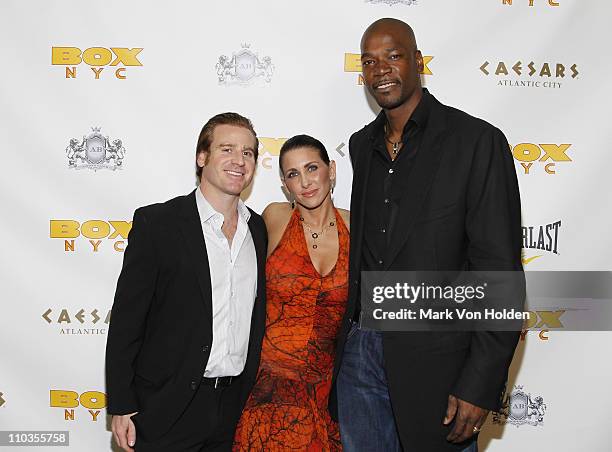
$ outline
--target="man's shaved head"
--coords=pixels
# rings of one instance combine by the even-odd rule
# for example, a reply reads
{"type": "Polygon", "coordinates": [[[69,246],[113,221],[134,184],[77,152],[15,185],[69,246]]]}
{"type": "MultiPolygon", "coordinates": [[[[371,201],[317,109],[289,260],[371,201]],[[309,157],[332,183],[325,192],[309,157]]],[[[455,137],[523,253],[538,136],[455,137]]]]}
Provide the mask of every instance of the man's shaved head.
{"type": "Polygon", "coordinates": [[[416,40],[413,29],[406,23],[398,19],[392,18],[381,18],[372,23],[365,31],[362,36],[361,43],[361,50],[363,51],[364,44],[366,40],[370,35],[381,32],[386,33],[392,33],[407,49],[417,50],[416,40]]]}
{"type": "Polygon", "coordinates": [[[364,33],[361,40],[361,59],[364,84],[379,106],[387,110],[392,110],[402,106],[407,112],[412,110],[420,100],[422,93],[420,75],[423,68],[423,59],[421,53],[417,48],[414,33],[411,27],[401,20],[390,18],[384,18],[376,21],[369,26],[364,33]]]}

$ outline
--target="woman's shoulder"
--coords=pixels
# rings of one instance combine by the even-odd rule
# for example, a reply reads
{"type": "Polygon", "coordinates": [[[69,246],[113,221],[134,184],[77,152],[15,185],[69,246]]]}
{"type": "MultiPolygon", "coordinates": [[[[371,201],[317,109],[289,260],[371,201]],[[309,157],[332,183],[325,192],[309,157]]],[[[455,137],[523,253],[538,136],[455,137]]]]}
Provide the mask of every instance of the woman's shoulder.
{"type": "Polygon", "coordinates": [[[262,216],[268,232],[268,255],[269,257],[278,244],[282,237],[284,231],[291,217],[293,210],[289,202],[274,202],[267,206],[262,213],[262,216]]]}
{"type": "Polygon", "coordinates": [[[283,217],[287,217],[291,215],[292,211],[291,206],[289,202],[272,202],[266,206],[262,213],[262,217],[266,220],[275,221],[283,217]]]}
{"type": "Polygon", "coordinates": [[[275,229],[278,227],[282,227],[286,225],[293,211],[289,202],[273,202],[264,209],[262,213],[262,217],[268,229],[269,234],[271,229],[275,229]]]}

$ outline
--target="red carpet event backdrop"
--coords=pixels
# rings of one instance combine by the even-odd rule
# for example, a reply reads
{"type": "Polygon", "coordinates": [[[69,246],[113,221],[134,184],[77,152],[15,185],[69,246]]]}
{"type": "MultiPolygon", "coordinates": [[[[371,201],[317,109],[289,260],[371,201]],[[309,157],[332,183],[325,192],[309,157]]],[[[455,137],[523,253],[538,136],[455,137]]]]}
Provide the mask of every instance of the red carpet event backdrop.
{"type": "MultiPolygon", "coordinates": [[[[63,432],[69,439],[68,450],[104,452],[113,448],[105,409],[104,352],[115,286],[130,231],[133,211],[139,206],[165,200],[195,189],[195,143],[203,122],[216,113],[235,110],[251,118],[260,137],[260,155],[254,182],[243,199],[259,213],[269,202],[285,200],[278,175],[278,152],[285,139],[301,132],[321,138],[338,166],[335,205],[349,208],[352,171],[348,155],[348,138],[376,115],[375,103],[366,95],[360,71],[360,37],[366,26],[379,17],[397,17],[412,25],[426,64],[422,75],[425,86],[445,104],[456,106],[501,128],[508,138],[520,185],[523,211],[524,263],[526,270],[610,270],[611,132],[608,122],[612,65],[606,45],[612,42],[608,21],[612,11],[609,2],[568,0],[296,0],[211,2],[160,2],[4,1],[0,7],[2,66],[0,73],[3,214],[0,229],[4,242],[0,262],[2,275],[0,397],[0,430],[16,432],[63,432]]],[[[522,335],[512,367],[503,409],[490,415],[480,438],[480,448],[496,452],[523,450],[610,451],[609,382],[612,377],[611,332],[564,332],[564,309],[535,313],[522,335]]]]}

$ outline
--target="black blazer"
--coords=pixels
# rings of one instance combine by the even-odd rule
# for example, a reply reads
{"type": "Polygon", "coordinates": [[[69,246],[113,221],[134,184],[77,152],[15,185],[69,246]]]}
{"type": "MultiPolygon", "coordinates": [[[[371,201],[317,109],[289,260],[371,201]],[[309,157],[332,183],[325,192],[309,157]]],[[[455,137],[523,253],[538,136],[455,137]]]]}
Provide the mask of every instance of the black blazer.
{"type": "MultiPolygon", "coordinates": [[[[106,385],[109,414],[124,414],[139,411],[134,420],[140,433],[150,441],[166,433],[192,399],[204,373],[212,345],[212,293],[206,247],[194,193],[162,203],[136,209],[115,296],[106,349],[106,385]]],[[[265,265],[267,238],[265,226],[260,216],[252,211],[248,225],[255,245],[257,260],[257,294],[252,315],[248,355],[243,375],[238,381],[243,387],[243,404],[254,382],[258,365],[265,324],[265,265]]]]}
{"type": "MultiPolygon", "coordinates": [[[[404,180],[404,195],[396,221],[390,226],[390,249],[384,260],[387,270],[522,270],[520,200],[517,179],[509,146],[502,132],[488,123],[440,103],[432,95],[430,114],[416,159],[409,177],[404,180]]],[[[393,408],[402,441],[422,451],[452,450],[458,448],[444,440],[450,429],[442,425],[449,393],[491,411],[497,409],[504,389],[508,370],[519,336],[519,332],[384,332],[383,339],[385,365],[393,408]]],[[[354,170],[351,205],[350,285],[348,305],[338,343],[334,374],[336,378],[341,363],[343,347],[354,310],[359,289],[363,237],[366,189],[372,181],[368,180],[374,133],[373,122],[351,136],[349,150],[354,170]]],[[[336,399],[331,397],[330,409],[334,415],[336,399]]]]}

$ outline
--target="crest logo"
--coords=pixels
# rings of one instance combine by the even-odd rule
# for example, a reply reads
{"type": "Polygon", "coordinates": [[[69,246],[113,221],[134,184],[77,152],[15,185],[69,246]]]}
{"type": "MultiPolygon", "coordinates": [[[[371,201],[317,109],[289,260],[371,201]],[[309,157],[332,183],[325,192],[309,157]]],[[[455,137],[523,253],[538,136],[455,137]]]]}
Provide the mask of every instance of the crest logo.
{"type": "Polygon", "coordinates": [[[402,4],[408,6],[415,5],[417,4],[417,0],[365,0],[366,2],[367,3],[379,5],[377,4],[386,4],[390,6],[393,6],[397,4],[402,4]]]}
{"type": "Polygon", "coordinates": [[[118,139],[110,140],[108,136],[102,135],[100,127],[92,127],[92,133],[83,137],[81,141],[75,138],[70,139],[69,144],[65,150],[67,156],[69,168],[80,169],[87,168],[96,171],[100,169],[109,169],[114,170],[121,169],[123,165],[123,161],[126,151],[122,144],[122,140],[118,139]]]}
{"type": "Polygon", "coordinates": [[[543,425],[547,407],[542,396],[538,396],[532,397],[532,395],[523,391],[523,386],[517,385],[510,395],[506,395],[506,397],[499,412],[493,414],[493,423],[500,424],[511,424],[517,426],[526,424],[533,426],[543,425]]]}
{"type": "Polygon", "coordinates": [[[232,85],[236,84],[245,85],[251,84],[256,80],[264,81],[267,84],[271,82],[274,69],[271,58],[267,56],[260,58],[258,54],[251,51],[249,44],[242,44],[242,48],[238,51],[233,53],[231,57],[225,55],[221,55],[215,67],[217,72],[218,80],[219,84],[232,85]]]}

